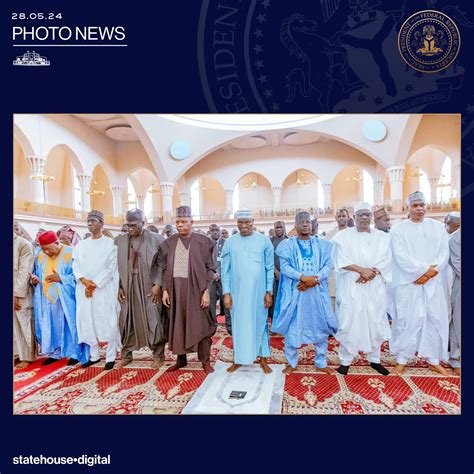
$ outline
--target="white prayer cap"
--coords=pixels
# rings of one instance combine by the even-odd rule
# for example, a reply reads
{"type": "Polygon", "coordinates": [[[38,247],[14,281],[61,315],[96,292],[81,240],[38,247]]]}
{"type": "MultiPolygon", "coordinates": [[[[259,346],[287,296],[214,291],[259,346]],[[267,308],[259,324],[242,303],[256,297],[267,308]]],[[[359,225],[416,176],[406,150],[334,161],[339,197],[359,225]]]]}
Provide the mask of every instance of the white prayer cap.
{"type": "Polygon", "coordinates": [[[358,211],[365,210],[371,211],[371,206],[369,203],[365,202],[358,202],[354,207],[354,213],[357,213],[358,211]]]}
{"type": "Polygon", "coordinates": [[[414,201],[423,201],[425,204],[426,202],[426,201],[424,193],[420,191],[415,191],[415,192],[407,196],[406,202],[408,206],[414,201]]]}
{"type": "Polygon", "coordinates": [[[242,208],[244,209],[239,209],[239,210],[235,212],[235,217],[237,220],[242,219],[253,219],[253,214],[251,210],[247,208],[242,208]]]}
{"type": "Polygon", "coordinates": [[[458,211],[453,211],[448,214],[448,215],[451,220],[456,221],[456,222],[460,220],[460,212],[458,211]]]}

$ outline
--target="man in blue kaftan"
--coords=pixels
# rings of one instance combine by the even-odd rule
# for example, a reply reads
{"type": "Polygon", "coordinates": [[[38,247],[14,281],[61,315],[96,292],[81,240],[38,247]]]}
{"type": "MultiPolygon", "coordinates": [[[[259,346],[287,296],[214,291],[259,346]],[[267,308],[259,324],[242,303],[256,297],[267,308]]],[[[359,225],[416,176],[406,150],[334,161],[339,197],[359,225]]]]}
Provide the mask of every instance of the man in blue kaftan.
{"type": "Polygon", "coordinates": [[[272,303],[272,299],[274,272],[274,253],[273,246],[269,238],[253,230],[253,219],[251,210],[241,210],[236,212],[237,224],[239,232],[226,239],[221,255],[221,275],[225,307],[231,311],[232,331],[234,354],[234,364],[227,370],[232,373],[242,365],[252,364],[258,355],[261,368],[267,374],[272,372],[266,359],[270,354],[268,323],[267,325],[268,309],[272,303]]]}
{"type": "Polygon", "coordinates": [[[295,227],[297,235],[284,241],[278,246],[276,253],[280,260],[280,283],[275,308],[272,330],[283,335],[285,339],[285,353],[288,363],[283,373],[290,374],[298,365],[298,354],[297,349],[304,344],[314,344],[316,352],[315,361],[315,366],[326,373],[335,373],[334,369],[327,367],[328,336],[336,333],[338,328],[337,321],[332,308],[331,298],[328,289],[328,278],[333,270],[332,256],[332,243],[311,235],[311,215],[306,212],[299,212],[295,218],[295,227]]]}
{"type": "Polygon", "coordinates": [[[42,233],[38,238],[41,250],[36,257],[31,281],[35,284],[34,301],[35,325],[37,339],[41,347],[41,353],[49,355],[42,365],[49,365],[62,358],[69,358],[68,365],[74,365],[79,362],[86,363],[89,357],[89,346],[78,343],[78,339],[76,323],[76,305],[75,294],[76,282],[72,267],[72,258],[73,248],[59,243],[55,232],[50,231],[42,233]]]}

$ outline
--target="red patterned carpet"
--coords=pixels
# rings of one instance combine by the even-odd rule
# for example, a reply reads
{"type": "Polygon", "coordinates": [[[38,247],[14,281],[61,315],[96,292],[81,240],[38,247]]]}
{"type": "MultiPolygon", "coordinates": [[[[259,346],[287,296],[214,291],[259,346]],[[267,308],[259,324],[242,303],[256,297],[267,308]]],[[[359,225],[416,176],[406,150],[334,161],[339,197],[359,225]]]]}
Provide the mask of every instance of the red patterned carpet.
{"type": "MultiPolygon", "coordinates": [[[[23,370],[14,370],[14,413],[19,414],[179,414],[206,377],[194,353],[188,357],[189,363],[185,370],[167,373],[166,368],[172,364],[173,356],[167,352],[165,365],[158,371],[151,369],[151,351],[142,350],[135,354],[134,362],[121,370],[103,371],[104,361],[85,370],[79,366],[69,367],[62,361],[46,367],[41,366],[42,359],[23,370]]],[[[286,377],[282,414],[460,414],[460,378],[439,376],[430,371],[423,360],[416,360],[403,376],[381,376],[370,367],[363,356],[352,366],[348,376],[319,374],[313,366],[314,352],[313,346],[305,346],[300,351],[300,363],[298,370],[286,377]]],[[[220,326],[213,340],[212,359],[227,362],[232,362],[232,340],[220,326]]],[[[283,350],[284,344],[282,337],[271,337],[272,356],[269,362],[283,365],[286,361],[283,350]]],[[[329,345],[328,364],[335,368],[339,365],[336,340],[331,340],[329,345]]],[[[394,360],[383,346],[382,363],[388,367],[394,366],[394,360]]]]}

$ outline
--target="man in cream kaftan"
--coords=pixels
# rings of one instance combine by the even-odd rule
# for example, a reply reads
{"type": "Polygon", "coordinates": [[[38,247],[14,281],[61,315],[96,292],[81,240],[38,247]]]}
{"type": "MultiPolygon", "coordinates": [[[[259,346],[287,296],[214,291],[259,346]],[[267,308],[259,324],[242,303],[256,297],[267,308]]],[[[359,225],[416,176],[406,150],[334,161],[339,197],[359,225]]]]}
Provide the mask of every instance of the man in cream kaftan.
{"type": "Polygon", "coordinates": [[[389,372],[380,363],[381,344],[390,338],[390,329],[386,314],[387,306],[387,282],[391,280],[391,264],[390,235],[370,227],[372,215],[369,203],[359,203],[355,208],[355,218],[356,226],[337,233],[332,240],[334,244],[333,257],[337,280],[336,305],[336,312],[339,328],[336,338],[340,342],[339,355],[341,364],[337,372],[346,375],[353,360],[360,351],[365,352],[372,368],[385,376],[389,372]]]}

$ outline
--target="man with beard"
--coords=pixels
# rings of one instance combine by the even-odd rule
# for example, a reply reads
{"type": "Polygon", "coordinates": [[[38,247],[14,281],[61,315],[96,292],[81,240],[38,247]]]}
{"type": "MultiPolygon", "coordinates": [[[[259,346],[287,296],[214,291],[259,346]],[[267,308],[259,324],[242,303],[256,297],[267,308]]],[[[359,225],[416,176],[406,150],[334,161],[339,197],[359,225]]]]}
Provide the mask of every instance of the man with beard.
{"type": "Polygon", "coordinates": [[[157,261],[160,245],[164,241],[163,237],[144,228],[145,221],[144,212],[140,208],[127,211],[126,218],[127,233],[116,237],[118,269],[120,278],[119,297],[121,308],[119,322],[122,346],[121,359],[116,368],[122,368],[133,361],[133,351],[149,346],[153,353],[152,369],[158,369],[164,364],[164,349],[166,338],[166,331],[164,319],[161,310],[161,277],[157,261]]]}
{"type": "Polygon", "coordinates": [[[336,337],[340,344],[339,349],[340,366],[337,370],[341,375],[346,375],[352,362],[360,351],[365,352],[372,368],[382,375],[388,375],[389,371],[380,364],[381,344],[390,338],[390,327],[386,316],[387,300],[387,284],[391,279],[391,262],[390,235],[370,227],[372,216],[370,203],[362,202],[355,205],[355,227],[338,232],[332,239],[334,245],[333,256],[337,279],[336,310],[339,327],[336,337]]]}
{"type": "Polygon", "coordinates": [[[374,227],[378,230],[388,233],[390,232],[391,227],[391,223],[390,216],[386,209],[382,207],[374,211],[373,215],[374,217],[374,227]]]}
{"type": "Polygon", "coordinates": [[[298,235],[282,242],[276,250],[281,265],[280,286],[276,301],[273,325],[273,330],[283,335],[285,339],[285,354],[288,364],[284,371],[287,375],[294,371],[298,363],[298,348],[305,344],[314,344],[316,355],[314,360],[316,368],[326,373],[331,374],[335,373],[334,369],[327,367],[328,337],[337,331],[337,322],[332,307],[327,285],[327,280],[333,268],[331,253],[333,248],[331,243],[311,235],[312,222],[310,214],[306,212],[299,212],[295,218],[295,228],[298,235]]]}
{"type": "Polygon", "coordinates": [[[196,352],[206,374],[215,372],[210,363],[210,356],[212,337],[216,330],[216,324],[211,316],[209,308],[210,300],[209,289],[213,280],[214,272],[212,255],[215,245],[207,236],[193,232],[192,227],[193,223],[191,208],[187,206],[181,206],[176,209],[176,226],[179,233],[169,236],[162,245],[163,279],[163,291],[162,300],[164,305],[168,308],[169,318],[169,348],[177,357],[177,362],[167,370],[174,371],[187,366],[187,353],[196,352]]]}

